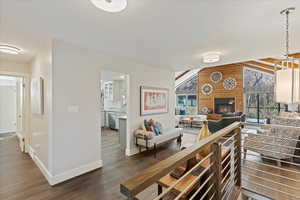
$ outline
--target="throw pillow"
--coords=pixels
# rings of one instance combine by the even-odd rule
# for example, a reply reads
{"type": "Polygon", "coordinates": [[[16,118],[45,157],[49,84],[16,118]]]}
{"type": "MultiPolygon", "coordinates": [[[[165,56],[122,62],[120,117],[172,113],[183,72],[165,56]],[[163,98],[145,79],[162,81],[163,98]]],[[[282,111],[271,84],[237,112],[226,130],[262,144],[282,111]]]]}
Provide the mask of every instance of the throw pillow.
{"type": "Polygon", "coordinates": [[[146,129],[146,131],[152,131],[151,126],[149,126],[149,122],[148,124],[147,120],[144,120],[144,125],[146,129]]]}
{"type": "Polygon", "coordinates": [[[161,123],[157,122],[156,121],[155,125],[158,129],[161,135],[162,133],[163,135],[163,128],[161,123]]]}
{"type": "Polygon", "coordinates": [[[221,115],[217,114],[208,114],[207,118],[210,119],[214,120],[218,120],[221,119],[221,115]]]}
{"type": "Polygon", "coordinates": [[[154,131],[153,131],[157,136],[160,135],[160,131],[158,127],[155,125],[152,126],[154,131]]]}

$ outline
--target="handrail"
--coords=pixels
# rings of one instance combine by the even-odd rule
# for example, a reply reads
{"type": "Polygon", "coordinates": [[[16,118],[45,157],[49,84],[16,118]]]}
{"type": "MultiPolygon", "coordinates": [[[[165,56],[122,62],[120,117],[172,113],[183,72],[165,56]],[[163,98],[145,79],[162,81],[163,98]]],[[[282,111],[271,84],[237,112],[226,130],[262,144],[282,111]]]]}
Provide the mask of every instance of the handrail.
{"type": "Polygon", "coordinates": [[[291,124],[286,125],[278,124],[268,124],[264,125],[260,124],[242,123],[244,126],[250,126],[246,128],[252,129],[255,126],[270,130],[270,128],[276,128],[272,131],[264,133],[247,132],[247,131],[242,132],[242,140],[241,153],[243,154],[242,161],[243,162],[242,169],[243,178],[242,179],[244,188],[252,190],[256,193],[261,194],[273,199],[300,199],[299,194],[300,190],[299,186],[300,180],[296,175],[300,173],[299,169],[294,166],[300,166],[292,159],[287,158],[299,158],[300,156],[295,155],[294,149],[300,149],[295,146],[300,140],[294,139],[299,137],[296,133],[295,138],[288,138],[291,136],[284,134],[292,129],[300,133],[300,127],[291,126],[291,124]],[[276,161],[276,164],[271,162],[265,162],[261,159],[276,161]],[[284,130],[286,131],[282,133],[280,129],[284,130]],[[260,137],[251,137],[255,135],[260,137]],[[283,163],[287,165],[282,165],[283,163]]]}
{"type": "Polygon", "coordinates": [[[179,152],[172,156],[158,163],[139,173],[133,177],[121,184],[120,189],[122,194],[131,199],[135,199],[135,196],[141,192],[145,189],[153,184],[158,180],[167,174],[171,171],[180,166],[181,164],[194,157],[202,148],[215,142],[224,136],[239,128],[243,124],[240,122],[235,122],[230,125],[222,129],[210,136],[204,139],[192,146],[184,150],[179,152]]]}
{"type": "Polygon", "coordinates": [[[277,124],[259,124],[255,123],[241,122],[241,125],[248,126],[255,126],[265,128],[273,128],[271,127],[278,128],[283,128],[292,129],[299,130],[300,132],[300,127],[292,126],[283,125],[277,124]]]}

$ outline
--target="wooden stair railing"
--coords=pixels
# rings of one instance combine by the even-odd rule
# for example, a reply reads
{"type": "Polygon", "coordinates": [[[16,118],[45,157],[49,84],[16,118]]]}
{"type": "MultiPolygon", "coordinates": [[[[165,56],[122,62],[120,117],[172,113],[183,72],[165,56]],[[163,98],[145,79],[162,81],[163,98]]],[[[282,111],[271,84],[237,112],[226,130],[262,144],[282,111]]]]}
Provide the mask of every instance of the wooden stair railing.
{"type": "Polygon", "coordinates": [[[211,145],[212,152],[204,158],[195,166],[182,177],[174,182],[164,191],[160,188],[159,195],[152,199],[161,199],[165,196],[174,191],[178,191],[174,199],[192,199],[195,197],[203,196],[202,199],[206,196],[216,200],[226,199],[230,196],[234,188],[240,189],[241,179],[240,165],[241,161],[240,137],[241,135],[240,128],[243,123],[235,122],[227,127],[202,140],[194,145],[185,149],[139,173],[123,183],[120,186],[121,193],[129,199],[138,199],[137,195],[141,193],[149,187],[159,182],[164,177],[168,176],[170,172],[198,154],[202,149],[208,145],[211,145]],[[175,187],[181,184],[180,181],[186,181],[189,175],[195,178],[181,190],[175,187]],[[199,166],[201,168],[201,173],[199,173],[199,166]]]}

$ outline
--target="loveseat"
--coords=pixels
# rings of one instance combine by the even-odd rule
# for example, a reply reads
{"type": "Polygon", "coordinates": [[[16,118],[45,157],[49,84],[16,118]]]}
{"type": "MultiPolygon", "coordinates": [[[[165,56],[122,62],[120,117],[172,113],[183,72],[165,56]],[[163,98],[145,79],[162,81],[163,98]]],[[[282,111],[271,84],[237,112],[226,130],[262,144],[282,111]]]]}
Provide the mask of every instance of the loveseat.
{"type": "Polygon", "coordinates": [[[139,150],[141,152],[143,148],[147,150],[149,150],[153,149],[155,152],[154,156],[156,157],[157,147],[166,143],[176,140],[180,148],[181,145],[183,133],[181,128],[164,128],[161,124],[157,123],[156,123],[160,130],[160,134],[157,134],[155,131],[151,130],[147,130],[145,129],[143,123],[137,130],[136,129],[134,134],[135,136],[135,143],[139,150]]]}

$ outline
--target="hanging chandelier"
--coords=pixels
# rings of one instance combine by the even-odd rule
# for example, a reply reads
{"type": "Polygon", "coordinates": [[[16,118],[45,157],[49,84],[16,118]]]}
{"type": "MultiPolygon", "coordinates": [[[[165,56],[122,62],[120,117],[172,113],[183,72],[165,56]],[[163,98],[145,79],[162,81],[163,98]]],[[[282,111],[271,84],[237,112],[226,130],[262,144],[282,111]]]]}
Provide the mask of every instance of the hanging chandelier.
{"type": "Polygon", "coordinates": [[[290,24],[289,23],[289,17],[292,11],[295,11],[295,7],[291,7],[283,10],[279,14],[285,15],[286,19],[285,30],[286,33],[285,50],[284,58],[280,60],[275,65],[276,72],[275,73],[275,79],[276,83],[275,90],[276,102],[280,103],[291,104],[300,104],[300,79],[299,60],[294,58],[295,57],[290,56],[289,47],[290,42],[289,33],[290,24]]]}

